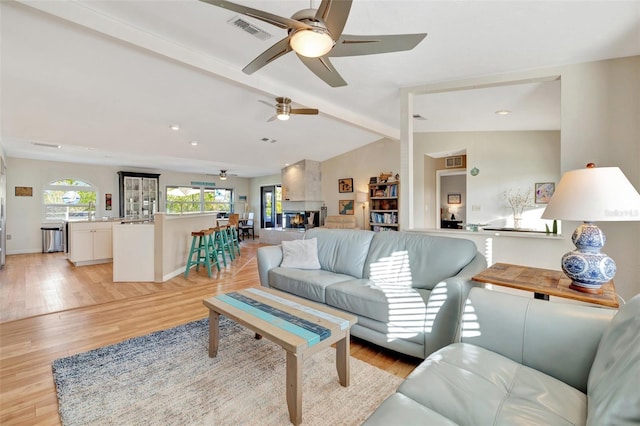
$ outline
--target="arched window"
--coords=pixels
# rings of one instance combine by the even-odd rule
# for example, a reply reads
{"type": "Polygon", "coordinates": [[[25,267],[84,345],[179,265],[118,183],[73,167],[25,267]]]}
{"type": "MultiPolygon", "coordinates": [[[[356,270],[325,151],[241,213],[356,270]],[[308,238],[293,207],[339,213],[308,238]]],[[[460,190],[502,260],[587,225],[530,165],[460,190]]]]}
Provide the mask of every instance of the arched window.
{"type": "Polygon", "coordinates": [[[63,179],[51,182],[43,189],[44,218],[48,221],[55,221],[84,219],[88,219],[90,210],[95,212],[97,195],[96,188],[86,182],[73,179],[63,179]]]}

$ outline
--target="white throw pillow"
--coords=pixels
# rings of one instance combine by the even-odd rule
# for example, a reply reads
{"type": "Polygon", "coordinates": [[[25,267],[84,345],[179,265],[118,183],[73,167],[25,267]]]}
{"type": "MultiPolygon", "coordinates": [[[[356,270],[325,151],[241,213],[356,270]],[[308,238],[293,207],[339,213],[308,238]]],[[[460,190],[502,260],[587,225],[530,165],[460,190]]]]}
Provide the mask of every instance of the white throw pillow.
{"type": "Polygon", "coordinates": [[[317,244],[317,238],[310,238],[310,239],[286,241],[282,241],[283,260],[280,266],[286,268],[309,269],[320,269],[321,267],[318,259],[317,244]]]}

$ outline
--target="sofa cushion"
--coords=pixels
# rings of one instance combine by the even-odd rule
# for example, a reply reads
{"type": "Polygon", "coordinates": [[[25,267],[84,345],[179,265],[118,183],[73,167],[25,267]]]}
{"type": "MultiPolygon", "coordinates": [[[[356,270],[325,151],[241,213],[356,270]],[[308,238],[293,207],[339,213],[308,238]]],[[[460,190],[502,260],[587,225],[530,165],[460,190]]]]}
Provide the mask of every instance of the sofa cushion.
{"type": "Polygon", "coordinates": [[[330,215],[326,217],[323,227],[331,229],[358,229],[355,215],[330,215]]]}
{"type": "Polygon", "coordinates": [[[438,282],[455,275],[473,260],[477,253],[477,248],[473,241],[463,239],[431,236],[419,233],[403,232],[383,232],[374,234],[364,268],[364,277],[377,282],[391,282],[403,284],[417,288],[432,289],[438,282]]]}
{"type": "Polygon", "coordinates": [[[477,346],[465,343],[454,343],[432,354],[412,372],[399,388],[399,392],[460,425],[501,425],[528,424],[569,425],[585,424],[588,400],[585,394],[559,380],[531,368],[522,365],[500,355],[477,346]]]}
{"type": "Polygon", "coordinates": [[[428,292],[423,296],[416,289],[409,287],[401,287],[382,284],[378,285],[371,280],[362,279],[341,282],[327,287],[325,299],[328,305],[360,316],[364,316],[385,323],[393,323],[399,326],[413,327],[423,333],[426,317],[426,306],[428,298],[428,292]]]}
{"type": "Polygon", "coordinates": [[[270,287],[296,295],[316,302],[325,303],[325,287],[339,282],[353,279],[353,277],[347,275],[337,274],[322,270],[307,270],[277,267],[268,270],[268,276],[270,287]]]}
{"type": "Polygon", "coordinates": [[[388,397],[364,423],[363,426],[387,426],[392,425],[415,426],[435,425],[440,426],[458,426],[453,421],[449,420],[436,412],[420,404],[400,393],[395,393],[388,397]]]}
{"type": "Polygon", "coordinates": [[[355,230],[312,228],[305,233],[305,239],[310,238],[317,238],[319,259],[321,266],[323,270],[337,273],[350,275],[355,278],[363,278],[364,264],[374,232],[363,230],[355,230]]]}
{"type": "Polygon", "coordinates": [[[287,241],[282,241],[283,260],[280,266],[284,268],[313,269],[320,269],[320,264],[318,258],[317,243],[317,239],[313,238],[308,239],[287,241]]]}
{"type": "Polygon", "coordinates": [[[640,313],[640,295],[637,295],[621,308],[611,322],[600,341],[596,355],[590,371],[588,382],[588,425],[609,425],[640,424],[640,313]]]}

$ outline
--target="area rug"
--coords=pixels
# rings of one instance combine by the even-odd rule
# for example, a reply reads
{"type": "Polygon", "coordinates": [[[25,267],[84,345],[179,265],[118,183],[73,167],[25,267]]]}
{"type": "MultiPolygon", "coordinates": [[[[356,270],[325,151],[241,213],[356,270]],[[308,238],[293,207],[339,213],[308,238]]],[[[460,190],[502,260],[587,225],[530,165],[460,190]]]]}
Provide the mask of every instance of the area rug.
{"type": "MultiPolygon", "coordinates": [[[[54,361],[53,374],[58,396],[60,417],[64,425],[289,425],[285,391],[285,351],[267,339],[255,340],[253,332],[221,316],[219,351],[216,358],[208,358],[208,320],[205,319],[54,361]]],[[[335,366],[335,349],[329,348],[305,359],[303,375],[303,425],[356,425],[362,423],[368,416],[401,382],[400,378],[352,357],[351,362],[351,383],[349,387],[340,387],[335,366]]]]}

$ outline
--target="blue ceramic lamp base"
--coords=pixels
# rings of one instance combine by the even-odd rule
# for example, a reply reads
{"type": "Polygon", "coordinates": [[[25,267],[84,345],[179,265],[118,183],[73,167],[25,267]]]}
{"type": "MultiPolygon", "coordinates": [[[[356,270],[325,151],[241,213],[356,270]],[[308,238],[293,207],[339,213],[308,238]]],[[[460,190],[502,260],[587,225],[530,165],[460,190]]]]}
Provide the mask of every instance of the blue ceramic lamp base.
{"type": "Polygon", "coordinates": [[[600,252],[606,241],[604,233],[594,224],[589,222],[585,222],[576,229],[572,235],[572,240],[577,249],[567,253],[562,258],[562,269],[565,273],[572,281],[570,288],[578,291],[597,294],[604,292],[600,287],[612,279],[616,272],[616,264],[610,257],[605,254],[600,252]]]}

